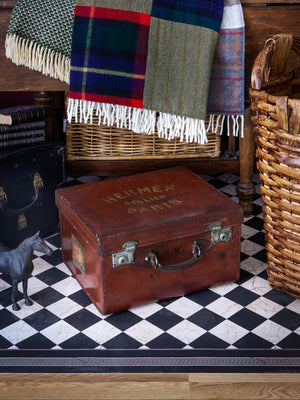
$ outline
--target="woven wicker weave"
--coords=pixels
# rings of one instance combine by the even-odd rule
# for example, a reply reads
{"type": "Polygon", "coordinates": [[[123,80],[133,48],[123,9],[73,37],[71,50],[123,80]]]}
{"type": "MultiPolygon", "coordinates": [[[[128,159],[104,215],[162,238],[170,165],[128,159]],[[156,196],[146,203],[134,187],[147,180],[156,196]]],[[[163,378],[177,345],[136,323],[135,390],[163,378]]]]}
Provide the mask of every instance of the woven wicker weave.
{"type": "Polygon", "coordinates": [[[287,66],[293,56],[293,68],[300,55],[300,38],[289,35],[277,35],[266,42],[264,49],[260,52],[253,65],[250,94],[251,98],[252,120],[254,126],[257,149],[257,165],[260,176],[264,218],[264,226],[266,233],[267,271],[270,284],[275,288],[283,291],[296,298],[300,298],[300,137],[300,71],[297,67],[286,73],[287,66]]]}
{"type": "MultiPolygon", "coordinates": [[[[216,132],[208,132],[207,136],[208,142],[202,145],[195,143],[190,143],[182,142],[178,139],[170,140],[159,138],[156,133],[151,135],[145,134],[137,134],[125,128],[119,128],[115,125],[110,127],[96,124],[78,124],[73,120],[67,124],[66,135],[66,156],[69,161],[88,160],[121,160],[144,159],[189,158],[208,157],[212,158],[219,157],[221,152],[221,143],[220,126],[216,132]]],[[[93,121],[99,120],[94,111],[93,121]]],[[[209,119],[207,118],[206,125],[209,119]]]]}

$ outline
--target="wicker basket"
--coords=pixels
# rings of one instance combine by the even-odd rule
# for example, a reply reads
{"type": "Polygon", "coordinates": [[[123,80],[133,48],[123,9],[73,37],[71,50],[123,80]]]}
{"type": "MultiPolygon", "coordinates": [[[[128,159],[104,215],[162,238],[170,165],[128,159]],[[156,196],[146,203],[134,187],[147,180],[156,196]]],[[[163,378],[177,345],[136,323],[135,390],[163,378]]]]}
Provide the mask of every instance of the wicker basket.
{"type": "Polygon", "coordinates": [[[275,288],[285,292],[296,298],[300,298],[300,136],[300,71],[298,67],[286,72],[291,61],[294,67],[300,55],[300,38],[289,35],[277,35],[266,42],[264,49],[260,52],[254,63],[252,72],[250,93],[251,97],[252,120],[254,127],[257,147],[256,154],[258,159],[257,164],[261,182],[261,191],[263,204],[264,222],[269,283],[275,288]]]}
{"type": "MultiPolygon", "coordinates": [[[[67,160],[73,161],[84,160],[99,160],[103,161],[114,160],[127,160],[140,159],[193,158],[204,157],[215,158],[220,156],[221,150],[220,126],[216,132],[208,132],[207,137],[208,141],[204,144],[190,143],[182,142],[178,139],[170,140],[163,139],[158,137],[157,133],[150,135],[143,133],[137,134],[125,128],[119,128],[115,125],[110,127],[96,124],[78,124],[72,119],[71,123],[67,123],[66,136],[66,154],[67,160]]],[[[98,118],[94,111],[93,120],[97,122],[98,118]]],[[[209,116],[206,122],[208,125],[209,116]]]]}

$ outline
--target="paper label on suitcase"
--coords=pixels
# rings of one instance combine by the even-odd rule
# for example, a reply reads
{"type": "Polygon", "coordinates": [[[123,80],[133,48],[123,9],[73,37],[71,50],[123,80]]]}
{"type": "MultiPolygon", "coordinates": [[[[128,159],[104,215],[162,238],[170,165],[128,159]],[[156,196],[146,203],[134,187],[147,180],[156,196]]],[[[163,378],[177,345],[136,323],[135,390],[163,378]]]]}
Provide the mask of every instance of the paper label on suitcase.
{"type": "Polygon", "coordinates": [[[80,243],[73,234],[72,236],[72,258],[74,263],[79,270],[85,275],[86,271],[85,265],[84,250],[83,246],[80,243]]]}

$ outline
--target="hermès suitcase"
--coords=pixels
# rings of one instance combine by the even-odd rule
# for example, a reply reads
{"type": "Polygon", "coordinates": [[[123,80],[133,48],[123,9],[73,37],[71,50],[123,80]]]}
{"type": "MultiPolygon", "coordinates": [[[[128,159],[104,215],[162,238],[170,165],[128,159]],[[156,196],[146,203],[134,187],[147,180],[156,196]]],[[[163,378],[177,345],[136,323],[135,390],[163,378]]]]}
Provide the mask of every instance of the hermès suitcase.
{"type": "Polygon", "coordinates": [[[112,179],[56,190],[56,203],[59,209],[62,252],[64,261],[94,304],[102,314],[112,313],[145,303],[182,295],[210,287],[215,284],[239,279],[240,253],[240,231],[242,219],[242,210],[240,206],[189,170],[183,167],[176,167],[131,176],[112,179]]]}

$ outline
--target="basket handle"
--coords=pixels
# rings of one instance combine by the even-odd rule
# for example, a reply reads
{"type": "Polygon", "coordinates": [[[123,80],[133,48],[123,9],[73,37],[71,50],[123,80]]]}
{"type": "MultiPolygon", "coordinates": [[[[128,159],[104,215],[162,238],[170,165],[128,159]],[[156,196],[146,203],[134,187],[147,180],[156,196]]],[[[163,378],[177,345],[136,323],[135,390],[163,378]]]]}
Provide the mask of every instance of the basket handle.
{"type": "Polygon", "coordinates": [[[253,65],[251,79],[251,88],[257,90],[261,90],[262,85],[267,82],[268,82],[281,75],[285,72],[291,48],[300,56],[300,37],[294,36],[291,34],[278,34],[267,40],[263,49],[256,58],[253,65]]]}

